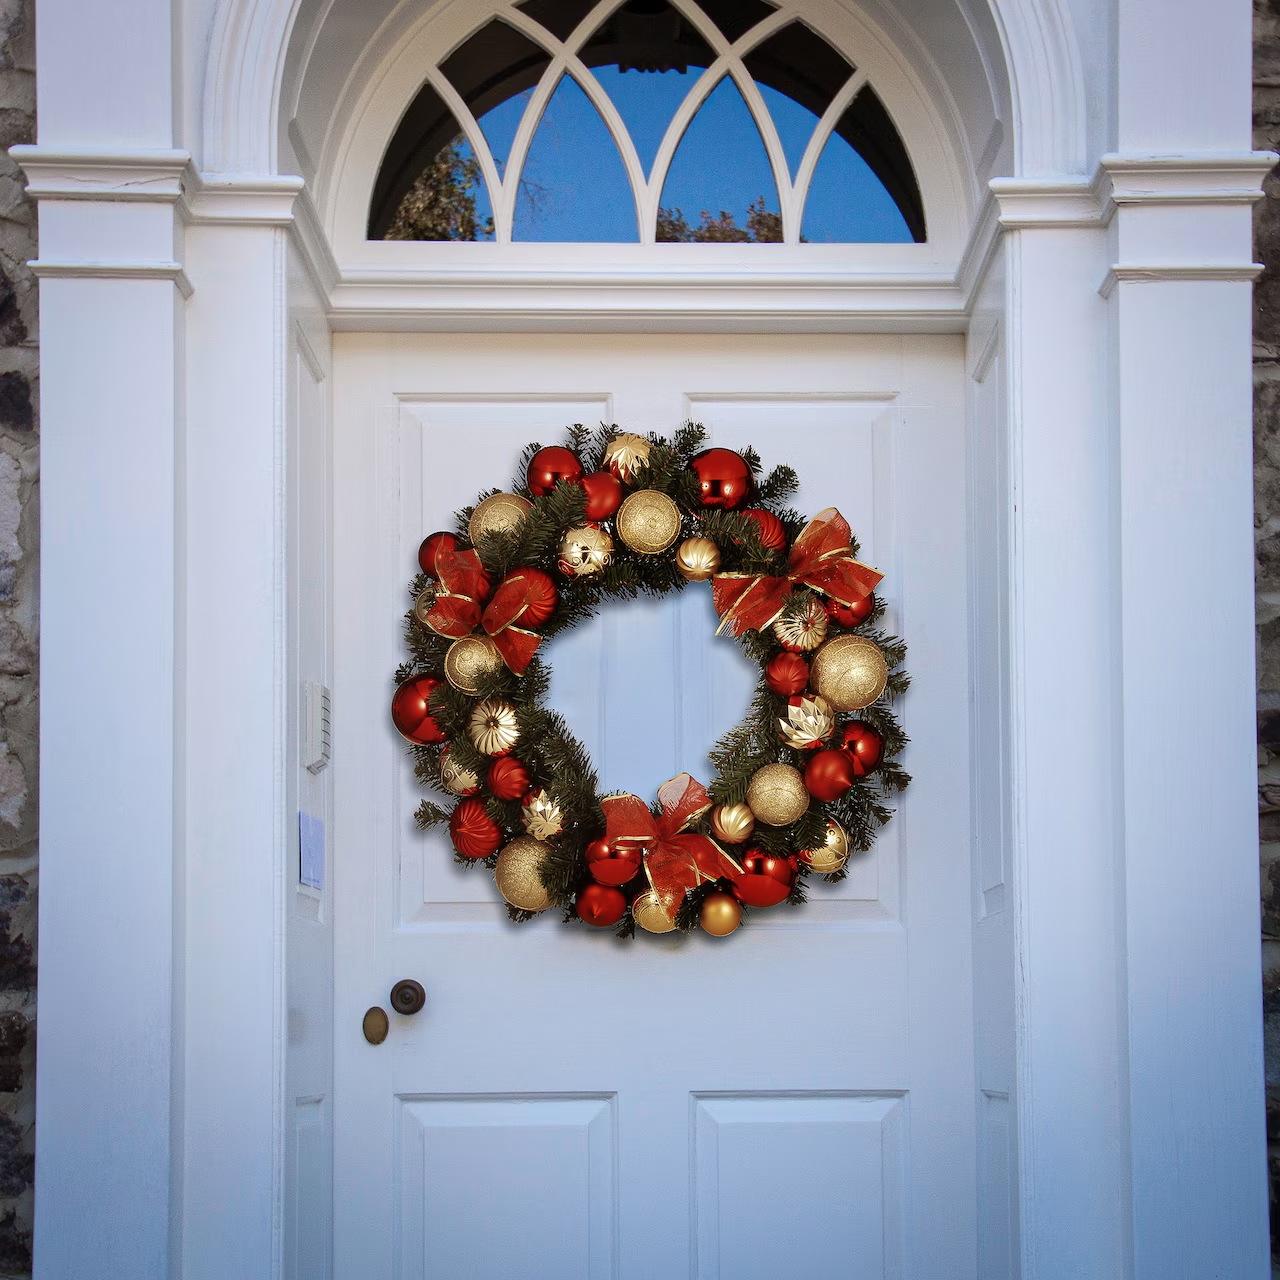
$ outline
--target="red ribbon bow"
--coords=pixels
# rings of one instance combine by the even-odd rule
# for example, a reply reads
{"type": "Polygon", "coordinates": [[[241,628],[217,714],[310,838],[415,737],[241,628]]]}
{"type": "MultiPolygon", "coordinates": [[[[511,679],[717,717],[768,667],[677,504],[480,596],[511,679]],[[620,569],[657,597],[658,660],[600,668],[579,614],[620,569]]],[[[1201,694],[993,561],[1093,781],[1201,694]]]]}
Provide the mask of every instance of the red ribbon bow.
{"type": "Polygon", "coordinates": [[[517,675],[523,675],[541,641],[541,636],[532,631],[514,625],[529,609],[531,598],[542,598],[541,589],[527,578],[512,573],[499,585],[481,621],[485,631],[494,641],[508,667],[517,675]]]}
{"type": "Polygon", "coordinates": [[[602,799],[606,819],[605,839],[609,844],[643,848],[646,873],[664,911],[673,922],[686,894],[703,882],[723,878],[736,879],[742,869],[707,836],[683,830],[712,805],[705,787],[685,772],[660,786],[657,795],[663,813],[656,819],[641,798],[628,793],[602,799]]]}
{"type": "Polygon", "coordinates": [[[437,552],[434,565],[439,583],[434,603],[425,620],[428,626],[441,635],[455,640],[471,635],[481,625],[493,639],[505,663],[517,675],[523,675],[541,640],[535,633],[512,625],[527,611],[529,586],[521,579],[511,576],[500,585],[487,609],[481,606],[490,589],[490,581],[477,553],[471,549],[456,551],[442,549],[437,552]]]}
{"type": "Polygon", "coordinates": [[[714,605],[722,620],[718,633],[728,627],[734,636],[741,636],[746,630],[763,630],[780,616],[794,586],[805,585],[849,607],[871,593],[885,575],[853,558],[850,526],[835,508],[827,508],[812,519],[792,544],[785,577],[729,573],[716,575],[713,584],[714,605]]]}

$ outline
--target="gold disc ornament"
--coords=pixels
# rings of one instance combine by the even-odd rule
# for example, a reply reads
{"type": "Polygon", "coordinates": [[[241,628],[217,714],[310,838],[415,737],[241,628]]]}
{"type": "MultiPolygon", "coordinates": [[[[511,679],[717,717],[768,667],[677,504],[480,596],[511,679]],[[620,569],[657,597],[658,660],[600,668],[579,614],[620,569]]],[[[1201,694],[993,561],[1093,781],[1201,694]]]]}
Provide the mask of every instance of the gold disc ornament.
{"type": "Polygon", "coordinates": [[[586,578],[598,575],[608,566],[614,550],[613,539],[598,524],[590,523],[570,529],[564,535],[559,545],[557,567],[567,577],[579,577],[586,578]]]}
{"type": "Polygon", "coordinates": [[[511,532],[519,528],[525,517],[532,507],[532,503],[520,496],[508,493],[497,493],[483,500],[476,506],[468,523],[468,536],[474,545],[482,535],[511,532]]]}
{"type": "Polygon", "coordinates": [[[522,809],[522,822],[529,835],[538,840],[546,841],[562,833],[564,825],[563,813],[559,805],[547,791],[539,789],[533,791],[525,798],[522,809]]]}
{"type": "Polygon", "coordinates": [[[713,936],[720,937],[727,936],[736,930],[741,921],[742,912],[741,905],[732,895],[721,892],[714,892],[705,897],[700,912],[700,924],[704,931],[713,936]]]}
{"type": "Polygon", "coordinates": [[[713,832],[717,839],[728,844],[740,844],[750,838],[755,828],[755,817],[748,805],[743,803],[716,806],[711,815],[711,824],[713,832]]]}
{"type": "Polygon", "coordinates": [[[473,710],[469,724],[469,735],[475,748],[483,754],[495,756],[507,753],[516,745],[520,737],[515,708],[504,701],[493,699],[480,702],[473,710]]]}
{"type": "Polygon", "coordinates": [[[866,637],[846,633],[832,638],[819,649],[811,663],[811,686],[838,711],[849,712],[866,708],[879,699],[887,686],[888,668],[879,646],[866,637]]]}
{"type": "Polygon", "coordinates": [[[633,918],[637,926],[651,933],[659,934],[671,932],[677,927],[663,909],[655,891],[650,890],[636,897],[631,906],[633,918]]]}
{"type": "Polygon", "coordinates": [[[647,465],[652,446],[649,440],[635,433],[619,432],[606,446],[603,457],[603,465],[624,483],[631,483],[647,465]]]}
{"type": "Polygon", "coordinates": [[[502,896],[511,906],[524,911],[541,912],[551,905],[551,897],[541,879],[540,868],[551,852],[549,845],[530,836],[522,836],[508,843],[499,854],[494,871],[495,883],[502,896]]]}
{"type": "Polygon", "coordinates": [[[444,672],[447,680],[454,688],[469,695],[478,695],[482,683],[503,669],[504,664],[497,644],[489,636],[471,635],[456,640],[447,651],[444,662],[444,672]]]}
{"type": "Polygon", "coordinates": [[[775,634],[784,648],[794,652],[806,652],[817,648],[826,637],[829,619],[824,607],[816,599],[809,599],[800,611],[780,618],[773,624],[775,634]]]}
{"type": "Polygon", "coordinates": [[[678,539],[681,529],[681,515],[678,506],[670,497],[655,490],[640,490],[625,499],[617,514],[616,523],[619,536],[628,547],[641,554],[656,555],[665,551],[678,539]]]}
{"type": "Polygon", "coordinates": [[[692,582],[703,582],[712,578],[720,567],[721,554],[716,542],[704,537],[691,537],[682,542],[676,553],[676,568],[685,579],[692,582]]]}
{"type": "Polygon", "coordinates": [[[850,854],[850,847],[847,834],[841,824],[829,819],[826,825],[825,839],[821,846],[801,852],[800,857],[814,872],[826,874],[836,873],[843,869],[847,862],[850,854]]]}
{"type": "Polygon", "coordinates": [[[786,826],[795,821],[807,811],[810,798],[800,771],[788,764],[772,764],[761,767],[753,774],[747,791],[747,803],[757,820],[771,826],[786,826]]]}

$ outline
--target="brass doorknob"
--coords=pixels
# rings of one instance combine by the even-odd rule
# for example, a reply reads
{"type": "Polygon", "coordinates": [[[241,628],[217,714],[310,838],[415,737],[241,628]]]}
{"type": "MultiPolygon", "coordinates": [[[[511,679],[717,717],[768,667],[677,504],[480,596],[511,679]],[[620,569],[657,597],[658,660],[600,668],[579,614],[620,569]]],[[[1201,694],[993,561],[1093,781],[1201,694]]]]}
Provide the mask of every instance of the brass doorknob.
{"type": "Polygon", "coordinates": [[[422,984],[412,979],[402,979],[394,985],[390,993],[390,1003],[394,1011],[403,1015],[414,1015],[421,1011],[426,1002],[426,993],[422,984]]]}

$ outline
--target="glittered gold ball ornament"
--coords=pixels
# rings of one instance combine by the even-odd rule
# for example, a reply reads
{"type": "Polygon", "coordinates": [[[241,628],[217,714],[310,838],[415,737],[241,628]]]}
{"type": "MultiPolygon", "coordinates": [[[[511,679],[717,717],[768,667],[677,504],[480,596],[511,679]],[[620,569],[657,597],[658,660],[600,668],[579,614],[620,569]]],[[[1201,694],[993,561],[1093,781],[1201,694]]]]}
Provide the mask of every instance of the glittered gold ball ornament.
{"type": "Polygon", "coordinates": [[[569,529],[564,535],[559,545],[557,566],[560,572],[567,577],[592,577],[601,573],[610,562],[614,549],[613,539],[598,524],[589,523],[582,526],[569,529]]]}
{"type": "Polygon", "coordinates": [[[871,705],[884,693],[888,678],[888,668],[880,648],[871,640],[862,636],[847,634],[834,637],[819,649],[811,663],[811,686],[837,710],[844,712],[859,710],[871,705]]]}
{"type": "Polygon", "coordinates": [[[810,797],[800,771],[787,764],[770,764],[762,767],[755,772],[748,787],[747,803],[757,820],[772,826],[785,826],[795,821],[808,810],[810,797]]]}
{"type": "Polygon", "coordinates": [[[481,501],[475,508],[468,524],[468,536],[474,545],[482,535],[511,532],[518,528],[533,505],[529,501],[515,494],[497,493],[481,501]]]}
{"type": "Polygon", "coordinates": [[[494,698],[477,704],[472,712],[469,724],[469,735],[474,746],[483,754],[493,756],[503,755],[513,749],[520,737],[515,708],[508,703],[494,698]]]}
{"type": "Polygon", "coordinates": [[[666,914],[655,891],[651,890],[638,896],[631,905],[632,914],[637,926],[651,933],[659,934],[671,932],[676,928],[674,921],[666,914]]]}
{"type": "Polygon", "coordinates": [[[617,533],[628,547],[641,554],[653,555],[663,553],[676,541],[681,529],[681,516],[677,504],[668,496],[654,490],[640,490],[628,497],[619,509],[616,519],[617,533]]]}
{"type": "Polygon", "coordinates": [[[521,836],[509,843],[500,851],[494,871],[495,883],[501,895],[511,906],[524,911],[539,912],[551,905],[551,897],[542,882],[540,868],[552,850],[548,844],[530,836],[521,836]]]}
{"type": "Polygon", "coordinates": [[[700,912],[700,924],[704,931],[713,936],[720,937],[728,935],[735,931],[741,922],[742,912],[741,904],[731,895],[721,892],[713,892],[704,899],[700,912]]]}
{"type": "Polygon", "coordinates": [[[444,671],[447,680],[453,687],[466,694],[473,695],[478,693],[483,682],[502,670],[504,664],[496,643],[488,636],[473,635],[458,639],[451,645],[445,656],[444,671]]]}
{"type": "Polygon", "coordinates": [[[755,828],[755,815],[746,803],[716,806],[711,815],[711,824],[713,832],[717,839],[728,844],[739,844],[749,839],[755,828]]]}
{"type": "Polygon", "coordinates": [[[533,791],[525,798],[522,808],[522,822],[529,835],[538,840],[545,841],[553,838],[562,832],[564,825],[563,813],[559,805],[547,791],[539,789],[533,791]]]}
{"type": "Polygon", "coordinates": [[[797,694],[788,699],[786,714],[777,721],[780,738],[788,745],[800,750],[814,749],[828,739],[834,730],[834,714],[830,705],[822,696],[810,694],[797,694]]]}
{"type": "Polygon", "coordinates": [[[832,874],[840,871],[847,863],[850,853],[850,847],[847,834],[842,826],[833,820],[827,820],[824,841],[820,846],[801,852],[800,857],[815,873],[832,874]]]}
{"type": "Polygon", "coordinates": [[[829,619],[825,609],[817,599],[809,599],[799,611],[780,618],[773,624],[776,637],[785,649],[794,652],[805,652],[817,648],[826,637],[829,619]]]}
{"type": "Polygon", "coordinates": [[[479,777],[477,773],[460,765],[452,759],[449,749],[445,747],[440,760],[441,782],[445,789],[454,795],[463,796],[473,795],[479,788],[479,777]]]}
{"type": "Polygon", "coordinates": [[[604,452],[604,466],[624,483],[631,483],[640,471],[647,467],[652,445],[645,437],[629,432],[619,432],[607,445],[604,452]]]}
{"type": "Polygon", "coordinates": [[[692,582],[708,581],[719,569],[721,561],[721,553],[715,542],[705,537],[691,537],[682,542],[676,553],[676,568],[685,579],[692,582]]]}
{"type": "Polygon", "coordinates": [[[431,583],[415,598],[413,613],[416,620],[423,626],[428,626],[427,616],[435,604],[437,591],[436,583],[431,583]]]}

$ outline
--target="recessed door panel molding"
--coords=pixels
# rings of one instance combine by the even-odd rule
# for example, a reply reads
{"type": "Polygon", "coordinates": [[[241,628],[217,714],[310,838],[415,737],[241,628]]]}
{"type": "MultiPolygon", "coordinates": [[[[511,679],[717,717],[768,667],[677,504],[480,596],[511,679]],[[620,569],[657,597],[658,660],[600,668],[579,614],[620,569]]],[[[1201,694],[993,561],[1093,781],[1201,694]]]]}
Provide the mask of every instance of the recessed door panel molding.
{"type": "Polygon", "coordinates": [[[477,1280],[614,1280],[617,1244],[616,1116],[613,1096],[402,1096],[397,1097],[398,1177],[395,1266],[396,1280],[432,1280],[460,1277],[477,1280]]]}
{"type": "Polygon", "coordinates": [[[694,1186],[692,1211],[694,1272],[702,1280],[737,1280],[745,1276],[800,1277],[855,1276],[869,1280],[898,1280],[905,1275],[907,1226],[906,1211],[907,1094],[901,1093],[796,1094],[696,1095],[692,1100],[694,1186]]]}

